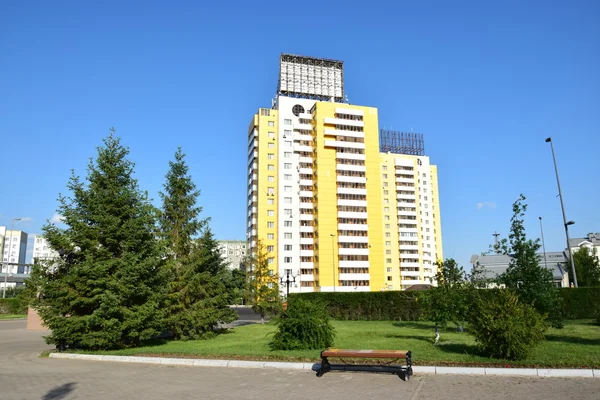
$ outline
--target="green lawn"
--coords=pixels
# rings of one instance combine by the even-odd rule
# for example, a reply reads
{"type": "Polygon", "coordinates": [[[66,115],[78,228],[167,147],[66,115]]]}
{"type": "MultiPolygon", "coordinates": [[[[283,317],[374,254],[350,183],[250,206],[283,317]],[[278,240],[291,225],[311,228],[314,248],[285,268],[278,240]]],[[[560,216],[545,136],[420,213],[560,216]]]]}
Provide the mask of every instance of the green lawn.
{"type": "MultiPolygon", "coordinates": [[[[586,367],[600,368],[600,326],[594,325],[592,320],[580,320],[578,321],[566,321],[564,330],[550,329],[546,335],[546,341],[536,348],[527,360],[516,362],[491,359],[480,354],[473,338],[467,332],[457,333],[453,327],[441,332],[440,345],[433,345],[434,330],[432,323],[422,322],[354,321],[333,321],[337,334],[334,347],[354,349],[399,349],[412,351],[414,365],[449,365],[478,366],[484,365],[513,366],[565,367],[578,368],[586,367]]],[[[151,346],[101,353],[120,355],[150,355],[174,357],[191,357],[260,360],[319,361],[319,350],[303,351],[270,351],[269,346],[270,337],[276,327],[271,324],[257,324],[235,328],[211,340],[179,342],[173,341],[160,341],[151,346]]]]}
{"type": "Polygon", "coordinates": [[[0,320],[9,319],[16,319],[24,318],[28,317],[24,314],[0,314],[0,320]]]}

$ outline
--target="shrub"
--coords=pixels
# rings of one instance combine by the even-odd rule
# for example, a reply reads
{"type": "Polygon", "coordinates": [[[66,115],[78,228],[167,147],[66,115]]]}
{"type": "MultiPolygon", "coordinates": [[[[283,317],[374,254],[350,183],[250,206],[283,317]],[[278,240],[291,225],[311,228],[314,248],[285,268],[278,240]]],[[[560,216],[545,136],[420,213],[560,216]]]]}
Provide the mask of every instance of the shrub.
{"type": "Polygon", "coordinates": [[[291,298],[288,302],[287,308],[276,321],[277,330],[271,343],[271,349],[276,350],[319,349],[323,349],[332,346],[334,341],[335,331],[331,325],[329,319],[325,306],[319,302],[310,302],[300,298],[291,298]]]}
{"type": "Polygon", "coordinates": [[[323,302],[330,317],[337,320],[366,320],[383,321],[387,320],[400,321],[414,321],[422,318],[421,301],[424,292],[410,291],[388,291],[384,292],[319,292],[296,294],[290,294],[290,298],[298,297],[313,302],[323,302]]]}
{"type": "Polygon", "coordinates": [[[25,302],[21,298],[17,297],[18,298],[12,298],[0,299],[0,314],[27,314],[27,306],[25,302]]]}
{"type": "Polygon", "coordinates": [[[527,304],[520,303],[516,294],[509,290],[495,291],[495,297],[487,299],[480,299],[472,311],[470,319],[472,332],[479,347],[491,357],[515,360],[525,359],[532,349],[544,339],[544,334],[547,329],[545,321],[546,316],[539,315],[534,308],[527,304]]]}

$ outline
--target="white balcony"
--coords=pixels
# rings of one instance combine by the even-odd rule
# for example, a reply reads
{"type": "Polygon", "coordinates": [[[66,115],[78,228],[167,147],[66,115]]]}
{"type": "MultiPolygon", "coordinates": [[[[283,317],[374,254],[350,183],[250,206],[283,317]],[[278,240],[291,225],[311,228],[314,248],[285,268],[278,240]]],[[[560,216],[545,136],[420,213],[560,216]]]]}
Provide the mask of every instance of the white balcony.
{"type": "Polygon", "coordinates": [[[299,192],[299,196],[302,197],[313,197],[313,193],[312,191],[308,191],[302,190],[299,192]]]}
{"type": "Polygon", "coordinates": [[[350,218],[363,219],[367,219],[367,212],[356,212],[342,211],[338,211],[338,218],[350,218]]]}
{"type": "Polygon", "coordinates": [[[307,221],[312,221],[314,218],[315,217],[311,214],[300,214],[299,217],[300,220],[307,221]]]}
{"type": "Polygon", "coordinates": [[[360,160],[364,161],[366,160],[366,156],[365,154],[347,153],[341,152],[337,152],[336,154],[336,158],[339,159],[356,160],[360,160]]]}
{"type": "Polygon", "coordinates": [[[324,134],[327,135],[331,135],[349,137],[360,138],[364,138],[365,136],[364,132],[360,131],[354,131],[340,130],[328,128],[324,128],[324,134]]]}
{"type": "Polygon", "coordinates": [[[306,134],[296,133],[293,138],[294,138],[295,141],[299,141],[301,140],[305,141],[312,142],[313,139],[311,135],[306,134]]]}
{"type": "Polygon", "coordinates": [[[407,186],[396,186],[396,190],[405,191],[416,192],[416,188],[415,187],[407,186]]]}
{"type": "Polygon", "coordinates": [[[300,244],[314,244],[314,238],[300,238],[300,244]]]}
{"type": "Polygon", "coordinates": [[[335,118],[325,117],[324,119],[324,123],[327,124],[358,127],[363,127],[365,126],[364,121],[354,120],[348,120],[339,118],[335,118]]]}
{"type": "Polygon", "coordinates": [[[369,255],[369,249],[363,249],[343,248],[339,248],[338,250],[338,254],[343,255],[369,255]]]}
{"type": "Polygon", "coordinates": [[[312,146],[302,145],[294,143],[293,148],[294,151],[297,152],[311,152],[313,151],[313,147],[312,146]]]}
{"type": "Polygon", "coordinates": [[[413,178],[397,177],[396,180],[397,183],[410,183],[414,184],[415,182],[414,176],[413,178]]]}
{"type": "Polygon", "coordinates": [[[339,261],[337,265],[341,268],[369,268],[369,261],[339,261]]]}
{"type": "Polygon", "coordinates": [[[301,202],[299,208],[302,209],[312,209],[314,208],[314,204],[313,203],[309,203],[301,202]]]}
{"type": "Polygon", "coordinates": [[[400,268],[402,269],[404,267],[408,267],[412,268],[417,267],[421,267],[420,263],[416,262],[406,262],[402,261],[400,264],[400,268]]]}
{"type": "Polygon", "coordinates": [[[340,194],[349,194],[362,195],[366,195],[367,193],[367,189],[347,188],[342,187],[338,187],[337,189],[337,193],[340,194]]]}
{"type": "Polygon", "coordinates": [[[362,172],[366,172],[366,166],[362,165],[339,164],[338,164],[337,163],[336,169],[339,171],[345,171],[362,172]]]}
{"type": "Polygon", "coordinates": [[[304,119],[312,120],[312,114],[308,113],[299,113],[297,118],[304,119]]]}
{"type": "MultiPolygon", "coordinates": [[[[413,159],[414,158],[395,158],[395,165],[398,166],[409,167],[413,167],[414,169],[415,163],[413,159]]],[[[403,174],[408,175],[415,171],[409,171],[401,170],[403,174]]]]}
{"type": "Polygon", "coordinates": [[[399,258],[402,259],[408,259],[412,260],[413,259],[417,259],[419,258],[419,254],[418,253],[416,254],[402,253],[402,250],[399,255],[399,258]]]}
{"type": "Polygon", "coordinates": [[[368,178],[364,177],[344,176],[337,176],[336,178],[337,182],[359,183],[367,184],[366,183],[368,178]]]}
{"type": "Polygon", "coordinates": [[[338,239],[337,239],[339,243],[367,243],[370,241],[369,240],[368,236],[338,236],[338,239]]]}
{"type": "Polygon", "coordinates": [[[366,224],[349,224],[342,223],[338,224],[338,230],[359,231],[368,231],[368,225],[366,224]]]}
{"type": "Polygon", "coordinates": [[[367,201],[365,200],[354,200],[342,199],[338,199],[337,201],[337,205],[340,206],[353,206],[366,207],[367,205],[367,201]]]}
{"type": "Polygon", "coordinates": [[[250,227],[251,225],[255,225],[257,223],[257,219],[256,218],[252,218],[250,227]]]}
{"type": "Polygon", "coordinates": [[[300,256],[303,257],[314,256],[314,250],[300,250],[300,256]]]}
{"type": "Polygon", "coordinates": [[[299,185],[304,186],[312,186],[313,184],[313,180],[305,179],[300,179],[299,181],[299,185]]]}
{"type": "Polygon", "coordinates": [[[293,125],[293,129],[305,131],[312,131],[313,128],[311,124],[301,123],[296,123],[293,125]]]}
{"type": "MultiPolygon", "coordinates": [[[[300,158],[299,156],[299,162],[306,163],[312,163],[313,161],[312,157],[305,157],[301,156],[300,158]]],[[[312,149],[311,152],[312,154],[312,149]]]]}
{"type": "Polygon", "coordinates": [[[339,280],[349,281],[352,280],[369,280],[370,278],[370,274],[368,273],[340,273],[339,276],[339,280]]]}
{"type": "Polygon", "coordinates": [[[314,269],[314,262],[300,262],[300,268],[305,269],[314,269]]]}
{"type": "Polygon", "coordinates": [[[399,218],[398,221],[399,224],[406,224],[417,225],[417,220],[415,219],[407,219],[399,218]]]}
{"type": "Polygon", "coordinates": [[[417,212],[415,211],[410,211],[400,210],[399,212],[398,210],[398,215],[401,219],[406,216],[411,216],[415,217],[417,216],[417,212]]]}
{"type": "MultiPolygon", "coordinates": [[[[397,194],[397,199],[414,200],[416,199],[416,195],[414,194],[397,194]]],[[[414,205],[416,203],[410,203],[414,205]]],[[[399,205],[401,204],[399,201],[399,205]]]]}
{"type": "Polygon", "coordinates": [[[359,109],[355,109],[338,107],[339,108],[335,108],[335,113],[337,114],[341,114],[357,116],[364,116],[364,110],[359,109]]]}
{"type": "Polygon", "coordinates": [[[351,142],[342,141],[334,140],[325,140],[324,143],[325,147],[347,148],[360,149],[365,149],[365,143],[351,142]]]}
{"type": "Polygon", "coordinates": [[[314,281],[314,275],[312,274],[301,274],[300,276],[300,280],[303,281],[314,281]]]}
{"type": "Polygon", "coordinates": [[[412,245],[400,244],[399,246],[400,250],[419,250],[419,246],[416,244],[412,245]]]}
{"type": "Polygon", "coordinates": [[[313,171],[313,169],[311,168],[299,168],[298,171],[301,174],[308,174],[312,175],[313,171]]]}
{"type": "Polygon", "coordinates": [[[300,232],[314,232],[314,226],[300,226],[299,229],[300,232]]]}

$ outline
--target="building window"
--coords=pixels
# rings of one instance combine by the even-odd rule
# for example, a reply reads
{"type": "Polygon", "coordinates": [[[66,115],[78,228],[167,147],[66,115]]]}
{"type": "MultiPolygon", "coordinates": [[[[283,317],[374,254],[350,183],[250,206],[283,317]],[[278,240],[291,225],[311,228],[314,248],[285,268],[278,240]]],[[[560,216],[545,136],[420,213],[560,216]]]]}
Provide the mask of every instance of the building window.
{"type": "Polygon", "coordinates": [[[292,164],[290,163],[285,163],[284,165],[284,169],[292,169],[292,164]]]}
{"type": "Polygon", "coordinates": [[[386,258],[386,263],[391,263],[392,261],[392,259],[390,258],[386,258]]]}
{"type": "Polygon", "coordinates": [[[275,137],[275,132],[268,132],[268,137],[274,139],[275,137]]]}
{"type": "Polygon", "coordinates": [[[273,153],[268,153],[268,159],[274,159],[274,157],[275,157],[273,153]]]}
{"type": "Polygon", "coordinates": [[[391,236],[390,232],[386,232],[385,237],[389,237],[387,238],[391,237],[391,236]]]}
{"type": "Polygon", "coordinates": [[[389,199],[385,198],[387,199],[384,199],[384,204],[389,204],[389,199]]]}
{"type": "Polygon", "coordinates": [[[292,239],[292,233],[284,233],[284,238],[287,239],[292,239]]]}
{"type": "Polygon", "coordinates": [[[289,193],[293,192],[292,191],[292,187],[290,186],[284,186],[284,192],[289,193]]]}
{"type": "Polygon", "coordinates": [[[273,182],[275,181],[274,176],[268,176],[268,182],[273,182]]]}
{"type": "Polygon", "coordinates": [[[284,200],[284,204],[292,204],[292,198],[290,197],[285,197],[284,200]]]}
{"type": "Polygon", "coordinates": [[[284,215],[288,216],[292,216],[292,209],[284,209],[284,215]]]}
{"type": "Polygon", "coordinates": [[[388,175],[387,174],[383,174],[383,179],[387,179],[388,177],[388,175]]]}
{"type": "Polygon", "coordinates": [[[387,165],[383,165],[382,168],[383,171],[387,171],[387,165]]]}
{"type": "Polygon", "coordinates": [[[389,212],[389,207],[384,207],[384,212],[389,212]]]}
{"type": "Polygon", "coordinates": [[[390,229],[390,224],[385,224],[385,229],[390,229]]]}
{"type": "Polygon", "coordinates": [[[270,233],[268,234],[267,235],[267,239],[270,240],[274,240],[274,234],[270,233]]]}
{"type": "Polygon", "coordinates": [[[284,158],[290,158],[292,157],[292,153],[290,152],[284,152],[284,158]]]}
{"type": "Polygon", "coordinates": [[[268,210],[267,212],[267,216],[274,216],[274,210],[268,210]]]}
{"type": "Polygon", "coordinates": [[[268,200],[267,198],[268,205],[274,205],[274,200],[273,198],[269,198],[268,200]]]}
{"type": "Polygon", "coordinates": [[[284,125],[290,125],[292,124],[292,120],[290,119],[284,119],[284,125]]]}
{"type": "Polygon", "coordinates": [[[386,255],[391,255],[391,250],[386,250],[386,255]]]}
{"type": "Polygon", "coordinates": [[[389,215],[385,215],[384,219],[386,220],[390,220],[390,219],[389,215]]]}
{"type": "Polygon", "coordinates": [[[267,251],[270,252],[274,251],[274,246],[272,245],[268,246],[267,247],[267,251]]]}
{"type": "Polygon", "coordinates": [[[290,130],[284,130],[284,138],[289,137],[287,136],[291,136],[292,131],[290,130]]]}
{"type": "Polygon", "coordinates": [[[388,182],[384,182],[383,185],[383,187],[388,187],[388,182]]]}
{"type": "Polygon", "coordinates": [[[274,262],[274,258],[270,257],[272,258],[268,258],[268,264],[273,264],[274,262]]]}
{"type": "Polygon", "coordinates": [[[392,267],[387,267],[387,272],[392,272],[392,267]]]}
{"type": "Polygon", "coordinates": [[[287,251],[292,251],[292,245],[284,245],[284,250],[287,251]]]}
{"type": "Polygon", "coordinates": [[[268,165],[268,170],[273,171],[274,169],[274,165],[268,165]]]}
{"type": "Polygon", "coordinates": [[[384,195],[388,195],[389,194],[389,190],[384,190],[383,194],[384,192],[384,195]]]}
{"type": "Polygon", "coordinates": [[[292,175],[290,174],[285,174],[284,177],[285,180],[292,180],[292,175]]]}
{"type": "Polygon", "coordinates": [[[268,121],[268,126],[270,127],[274,127],[274,121],[268,121]]]}
{"type": "Polygon", "coordinates": [[[292,221],[287,220],[285,221],[284,222],[284,227],[292,227],[292,221]]]}
{"type": "Polygon", "coordinates": [[[275,144],[271,142],[269,143],[268,144],[268,148],[274,148],[275,146],[275,144]]]}
{"type": "Polygon", "coordinates": [[[391,246],[391,242],[390,241],[386,241],[385,244],[387,246],[391,246]]]}
{"type": "Polygon", "coordinates": [[[268,187],[267,194],[270,195],[274,195],[274,187],[268,187]]]}
{"type": "Polygon", "coordinates": [[[284,263],[292,263],[292,257],[284,257],[284,263]]]}
{"type": "Polygon", "coordinates": [[[267,222],[267,228],[274,228],[274,222],[267,222]]]}
{"type": "Polygon", "coordinates": [[[292,142],[290,141],[286,141],[285,140],[284,145],[287,148],[291,148],[292,146],[292,142]]]}

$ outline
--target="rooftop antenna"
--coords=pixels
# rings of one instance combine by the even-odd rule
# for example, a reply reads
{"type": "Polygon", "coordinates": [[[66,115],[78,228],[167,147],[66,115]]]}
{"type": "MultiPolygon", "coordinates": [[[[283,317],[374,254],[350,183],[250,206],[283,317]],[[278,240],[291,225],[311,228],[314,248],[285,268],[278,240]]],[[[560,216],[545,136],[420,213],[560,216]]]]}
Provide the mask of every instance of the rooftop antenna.
{"type": "Polygon", "coordinates": [[[494,245],[496,248],[496,252],[498,255],[498,251],[497,247],[499,242],[498,237],[500,234],[495,231],[493,235],[494,237],[494,245]]]}

